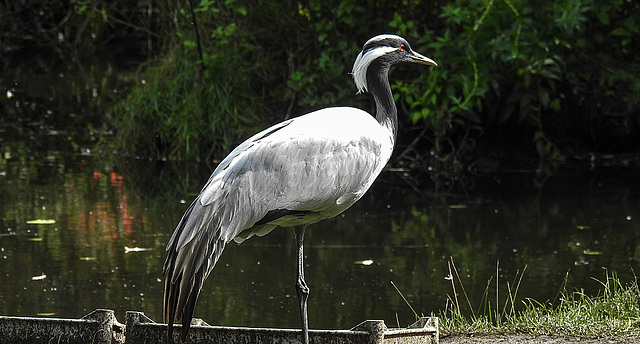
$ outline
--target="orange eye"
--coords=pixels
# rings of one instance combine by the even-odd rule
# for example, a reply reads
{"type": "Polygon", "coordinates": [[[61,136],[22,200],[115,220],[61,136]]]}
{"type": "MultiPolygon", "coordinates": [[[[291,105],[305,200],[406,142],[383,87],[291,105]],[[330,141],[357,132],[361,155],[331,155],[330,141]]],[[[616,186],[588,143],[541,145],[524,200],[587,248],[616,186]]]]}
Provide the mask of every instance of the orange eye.
{"type": "Polygon", "coordinates": [[[399,46],[399,48],[398,48],[400,51],[404,51],[404,47],[403,46],[399,46]]]}

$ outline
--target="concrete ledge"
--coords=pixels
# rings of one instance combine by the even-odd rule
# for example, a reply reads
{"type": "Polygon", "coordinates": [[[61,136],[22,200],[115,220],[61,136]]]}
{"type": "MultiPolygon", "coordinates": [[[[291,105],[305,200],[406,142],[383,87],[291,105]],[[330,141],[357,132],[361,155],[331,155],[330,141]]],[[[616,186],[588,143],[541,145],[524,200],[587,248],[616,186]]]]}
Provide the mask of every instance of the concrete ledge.
{"type": "MultiPolygon", "coordinates": [[[[98,309],[80,319],[35,318],[25,317],[0,317],[0,343],[5,344],[48,344],[53,343],[84,344],[88,343],[101,344],[157,344],[166,343],[166,324],[156,323],[140,312],[130,311],[126,312],[126,325],[119,323],[112,310],[98,309]]],[[[367,320],[349,330],[310,330],[310,344],[439,344],[438,318],[432,317],[422,319],[405,329],[388,329],[383,320],[367,320]]],[[[265,343],[300,344],[300,329],[257,328],[210,326],[201,320],[194,319],[189,334],[188,344],[213,343],[236,344],[261,344],[265,343]]],[[[179,344],[179,335],[182,325],[175,325],[174,342],[179,344]]]]}
{"type": "Polygon", "coordinates": [[[98,309],[79,319],[40,318],[26,317],[0,317],[0,343],[7,344],[48,344],[52,343],[79,344],[93,343],[98,344],[117,344],[124,343],[124,325],[118,323],[113,310],[98,309]]]}

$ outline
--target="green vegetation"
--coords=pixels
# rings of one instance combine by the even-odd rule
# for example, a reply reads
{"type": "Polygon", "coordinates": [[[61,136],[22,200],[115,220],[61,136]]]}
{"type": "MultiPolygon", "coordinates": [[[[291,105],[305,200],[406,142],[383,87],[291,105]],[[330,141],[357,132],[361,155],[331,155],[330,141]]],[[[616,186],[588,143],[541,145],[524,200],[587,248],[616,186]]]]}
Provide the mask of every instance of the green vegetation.
{"type": "Polygon", "coordinates": [[[633,1],[573,0],[554,1],[506,0],[391,1],[387,2],[349,0],[263,3],[245,0],[164,2],[94,2],[82,0],[66,4],[43,4],[39,13],[25,1],[17,1],[3,14],[13,19],[2,23],[3,32],[15,32],[3,40],[11,57],[27,54],[32,44],[81,59],[84,54],[107,54],[116,60],[142,64],[138,71],[128,76],[130,89],[119,93],[109,117],[118,150],[136,156],[174,160],[216,160],[252,132],[280,120],[324,106],[340,104],[371,108],[369,97],[358,97],[348,75],[354,58],[364,41],[376,33],[389,32],[406,36],[415,49],[437,60],[439,67],[420,72],[399,67],[394,73],[396,99],[406,119],[399,128],[410,143],[399,157],[413,168],[454,176],[482,157],[495,159],[514,154],[551,163],[562,161],[565,155],[588,152],[631,153],[640,149],[640,77],[640,56],[640,3],[633,1]]]}
{"type": "MultiPolygon", "coordinates": [[[[431,55],[447,57],[444,63],[451,65],[420,77],[421,82],[408,85],[406,101],[410,115],[414,122],[425,121],[434,132],[434,146],[440,161],[447,161],[454,166],[474,145],[478,137],[484,132],[496,133],[494,126],[516,127],[516,136],[529,134],[538,155],[542,160],[552,161],[561,159],[560,144],[566,149],[577,148],[570,143],[599,130],[593,124],[609,121],[613,103],[622,116],[636,116],[640,83],[635,68],[630,65],[623,66],[620,62],[633,60],[629,44],[639,44],[630,35],[638,29],[625,26],[640,19],[623,1],[617,3],[581,0],[531,2],[527,1],[490,1],[454,1],[443,6],[440,15],[444,28],[427,35],[421,40],[431,55]],[[428,84],[426,92],[420,89],[417,84],[428,84]],[[621,41],[615,38],[618,34],[626,37],[621,41]]],[[[580,142],[582,150],[589,144],[597,144],[598,137],[592,136],[590,140],[580,142]]],[[[514,139],[510,134],[498,131],[508,139],[514,139]]],[[[637,127],[637,122],[625,128],[637,127]]]]}
{"type": "Polygon", "coordinates": [[[215,6],[215,2],[202,1],[193,11],[182,8],[173,10],[173,15],[178,18],[176,43],[169,46],[167,53],[143,66],[135,86],[127,97],[116,104],[112,113],[118,130],[116,145],[119,150],[146,157],[179,160],[218,156],[228,149],[239,138],[253,133],[256,129],[257,114],[264,112],[251,84],[257,80],[248,77],[262,64],[255,46],[242,36],[250,34],[236,29],[241,19],[233,16],[246,16],[246,10],[240,6],[233,6],[232,2],[225,8],[215,6]],[[227,18],[234,18],[235,22],[228,22],[227,18]],[[186,25],[193,20],[194,26],[186,25]],[[193,35],[183,33],[192,31],[193,35]]]}
{"type": "Polygon", "coordinates": [[[607,273],[604,281],[598,281],[602,286],[601,292],[595,296],[589,296],[583,290],[569,291],[563,286],[556,303],[548,301],[542,302],[528,298],[517,304],[519,287],[526,268],[510,283],[506,282],[506,296],[503,289],[501,295],[497,276],[489,279],[481,308],[476,310],[472,307],[454,264],[450,262],[452,294],[449,298],[446,310],[440,314],[441,331],[445,333],[469,333],[473,332],[492,333],[524,333],[540,335],[563,335],[588,338],[617,338],[640,337],[640,289],[636,280],[624,285],[616,275],[607,273]],[[490,284],[495,284],[495,295],[489,295],[490,284]]]}

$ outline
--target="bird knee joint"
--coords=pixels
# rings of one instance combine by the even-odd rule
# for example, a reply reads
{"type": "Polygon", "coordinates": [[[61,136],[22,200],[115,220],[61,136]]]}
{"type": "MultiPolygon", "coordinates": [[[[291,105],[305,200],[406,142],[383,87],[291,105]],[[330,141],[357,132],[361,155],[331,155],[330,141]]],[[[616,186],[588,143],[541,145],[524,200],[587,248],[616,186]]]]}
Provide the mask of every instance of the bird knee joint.
{"type": "Polygon", "coordinates": [[[309,295],[310,291],[309,287],[307,285],[304,281],[298,280],[296,283],[296,288],[299,294],[307,296],[309,295]]]}

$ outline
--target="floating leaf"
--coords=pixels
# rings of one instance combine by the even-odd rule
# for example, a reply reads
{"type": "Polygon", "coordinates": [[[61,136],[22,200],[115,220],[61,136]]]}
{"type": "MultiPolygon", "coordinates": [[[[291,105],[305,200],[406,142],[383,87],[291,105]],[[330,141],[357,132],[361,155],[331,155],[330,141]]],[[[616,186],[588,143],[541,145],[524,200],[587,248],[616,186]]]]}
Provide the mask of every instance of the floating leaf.
{"type": "Polygon", "coordinates": [[[466,205],[458,204],[456,205],[449,205],[449,208],[452,209],[466,209],[467,207],[466,205]]]}
{"type": "Polygon", "coordinates": [[[96,260],[96,257],[93,257],[88,256],[84,257],[80,257],[80,260],[85,261],[92,261],[96,260]]]}
{"type": "Polygon", "coordinates": [[[29,220],[26,222],[27,224],[42,225],[47,225],[54,224],[57,222],[53,219],[35,219],[33,220],[29,220]]]}
{"type": "Polygon", "coordinates": [[[134,247],[128,247],[126,246],[124,247],[125,253],[133,252],[137,252],[148,251],[152,250],[152,248],[148,248],[134,247]]]}
{"type": "Polygon", "coordinates": [[[583,249],[583,254],[588,255],[601,255],[604,253],[601,251],[591,250],[585,249],[584,251],[583,249]]]}
{"type": "Polygon", "coordinates": [[[46,274],[44,274],[37,276],[33,276],[31,279],[35,281],[39,280],[43,280],[47,277],[46,274]]]}
{"type": "Polygon", "coordinates": [[[357,261],[356,260],[355,264],[368,266],[373,264],[374,261],[370,259],[367,260],[357,261]]]}
{"type": "Polygon", "coordinates": [[[576,228],[580,230],[590,229],[591,227],[587,225],[576,225],[576,228]]]}
{"type": "Polygon", "coordinates": [[[41,312],[36,314],[39,316],[53,316],[57,313],[53,312],[41,312]]]}
{"type": "Polygon", "coordinates": [[[32,237],[27,239],[28,241],[37,242],[42,242],[43,240],[43,238],[41,237],[32,237]]]}

